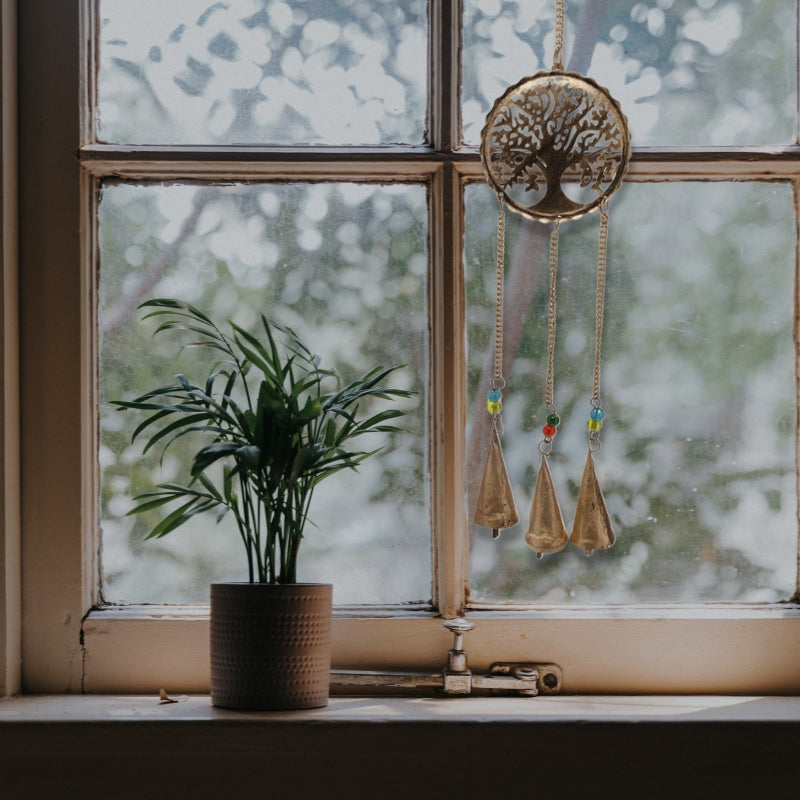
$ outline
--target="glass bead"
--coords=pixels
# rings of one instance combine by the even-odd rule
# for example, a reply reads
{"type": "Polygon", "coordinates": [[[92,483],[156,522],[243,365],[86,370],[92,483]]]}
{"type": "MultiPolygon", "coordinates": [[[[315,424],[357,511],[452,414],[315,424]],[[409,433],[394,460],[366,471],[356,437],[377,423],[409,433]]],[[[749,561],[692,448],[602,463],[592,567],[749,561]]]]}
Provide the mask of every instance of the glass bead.
{"type": "Polygon", "coordinates": [[[500,401],[502,397],[502,393],[500,389],[493,388],[489,390],[488,395],[488,401],[495,402],[500,401]]]}
{"type": "Polygon", "coordinates": [[[551,438],[556,435],[557,430],[555,426],[550,424],[548,424],[543,427],[543,433],[545,437],[551,438]]]}
{"type": "Polygon", "coordinates": [[[603,421],[605,414],[603,409],[595,407],[591,410],[590,415],[591,420],[598,421],[603,421]]]}
{"type": "Polygon", "coordinates": [[[589,419],[587,422],[587,426],[590,431],[599,431],[603,424],[601,420],[589,419]]]}
{"type": "Polygon", "coordinates": [[[556,414],[553,413],[548,415],[546,419],[547,424],[551,426],[556,427],[560,424],[560,417],[556,414]]]}
{"type": "Polygon", "coordinates": [[[499,413],[502,407],[502,401],[495,401],[489,400],[487,403],[487,409],[491,414],[495,414],[499,413]]]}

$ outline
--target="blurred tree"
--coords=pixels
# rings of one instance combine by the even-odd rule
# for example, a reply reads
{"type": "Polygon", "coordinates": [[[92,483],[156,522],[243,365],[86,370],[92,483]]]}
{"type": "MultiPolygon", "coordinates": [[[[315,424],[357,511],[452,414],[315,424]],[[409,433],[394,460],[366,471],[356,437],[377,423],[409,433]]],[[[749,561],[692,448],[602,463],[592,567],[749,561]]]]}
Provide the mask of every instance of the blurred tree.
{"type": "MultiPolygon", "coordinates": [[[[489,600],[624,602],[639,600],[774,599],[787,596],[796,544],[791,308],[795,234],[791,189],[784,184],[626,185],[613,205],[603,388],[611,414],[598,469],[620,536],[615,548],[588,561],[571,551],[535,564],[513,533],[487,548],[478,531],[473,538],[473,596],[489,600]]],[[[160,352],[134,311],[140,301],[156,294],[182,296],[218,316],[248,325],[263,309],[301,330],[332,366],[408,362],[409,388],[423,389],[427,375],[427,212],[424,186],[362,184],[133,185],[108,181],[100,205],[101,399],[131,396],[178,369],[172,353],[160,352]]],[[[103,140],[125,143],[417,144],[425,138],[425,3],[234,0],[224,3],[103,0],[98,133],[103,140]]],[[[567,68],[590,75],[612,91],[631,121],[635,146],[780,145],[796,140],[795,4],[712,0],[568,2],[567,68]]],[[[341,602],[427,600],[430,574],[425,405],[421,399],[412,432],[383,457],[382,467],[329,499],[331,509],[354,497],[343,518],[346,539],[317,545],[320,564],[336,571],[341,602]]],[[[129,443],[133,420],[101,407],[104,535],[109,600],[203,601],[210,576],[230,577],[231,556],[210,522],[201,547],[192,542],[141,543],[141,530],[123,518],[131,496],[151,483],[155,469],[173,475],[182,469],[178,451],[163,462],[143,461],[129,443]]],[[[542,394],[547,282],[540,279],[549,227],[510,216],[504,359],[512,375],[505,411],[507,457],[522,499],[532,489],[542,394]]],[[[467,0],[463,92],[465,140],[476,144],[484,115],[505,86],[551,64],[552,10],[550,3],[467,0]]],[[[576,492],[592,351],[596,216],[563,228],[556,391],[565,426],[553,459],[562,458],[565,505],[576,492]]],[[[469,307],[469,464],[482,464],[493,320],[494,204],[486,187],[467,188],[465,284],[469,307]]],[[[185,351],[179,369],[190,372],[193,353],[185,351]]]]}

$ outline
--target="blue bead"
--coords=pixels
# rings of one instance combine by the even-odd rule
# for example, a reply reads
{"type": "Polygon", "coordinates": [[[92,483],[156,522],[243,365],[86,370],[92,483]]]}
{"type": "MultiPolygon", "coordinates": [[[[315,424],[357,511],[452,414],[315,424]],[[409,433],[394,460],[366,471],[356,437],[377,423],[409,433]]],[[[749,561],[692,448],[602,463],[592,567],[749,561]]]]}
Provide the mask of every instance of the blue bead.
{"type": "Polygon", "coordinates": [[[590,414],[590,418],[595,421],[602,421],[605,415],[604,411],[600,408],[592,408],[590,414]]]}
{"type": "Polygon", "coordinates": [[[502,392],[498,389],[494,388],[489,390],[488,395],[488,400],[492,402],[496,402],[500,400],[502,396],[502,392]]]}

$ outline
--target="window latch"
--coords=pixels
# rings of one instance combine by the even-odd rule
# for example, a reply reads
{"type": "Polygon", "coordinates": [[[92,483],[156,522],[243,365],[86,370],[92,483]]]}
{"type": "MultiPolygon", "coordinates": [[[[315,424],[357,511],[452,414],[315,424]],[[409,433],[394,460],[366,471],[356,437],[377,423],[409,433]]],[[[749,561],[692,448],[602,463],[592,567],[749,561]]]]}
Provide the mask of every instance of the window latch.
{"type": "Polygon", "coordinates": [[[487,691],[493,694],[532,696],[540,694],[556,694],[560,692],[563,678],[560,666],[551,663],[529,662],[500,662],[492,664],[487,675],[475,675],[468,669],[466,653],[463,642],[465,634],[474,628],[474,624],[463,618],[444,621],[444,627],[453,634],[453,645],[448,653],[446,666],[441,673],[365,671],[332,670],[331,675],[331,687],[378,687],[390,689],[415,689],[431,687],[439,694],[450,696],[469,696],[475,691],[487,691]]]}

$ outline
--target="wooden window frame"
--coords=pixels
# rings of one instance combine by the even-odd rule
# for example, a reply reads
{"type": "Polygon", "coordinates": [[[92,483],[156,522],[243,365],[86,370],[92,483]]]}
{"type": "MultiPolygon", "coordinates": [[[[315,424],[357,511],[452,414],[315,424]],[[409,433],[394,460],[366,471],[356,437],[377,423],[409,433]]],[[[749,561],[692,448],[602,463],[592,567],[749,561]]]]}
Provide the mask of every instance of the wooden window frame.
{"type": "MultiPolygon", "coordinates": [[[[595,693],[797,694],[800,690],[800,611],[796,601],[763,605],[723,604],[544,607],[467,607],[468,559],[464,497],[465,366],[464,349],[465,299],[461,281],[463,186],[483,178],[476,149],[459,147],[460,0],[430,0],[431,76],[428,146],[359,148],[119,147],[93,144],[88,114],[94,41],[88,32],[92,0],[26,0],[19,4],[19,326],[5,294],[3,350],[11,353],[3,384],[4,397],[15,397],[14,353],[19,342],[20,491],[6,468],[5,512],[12,515],[0,561],[7,574],[20,575],[21,594],[7,577],[1,610],[21,632],[21,677],[5,666],[6,686],[29,692],[152,692],[163,686],[186,692],[206,692],[208,685],[208,610],[193,606],[99,607],[97,542],[96,283],[97,247],[95,228],[97,188],[104,177],[138,180],[300,179],[422,182],[429,191],[430,429],[434,607],[337,608],[334,623],[334,668],[440,670],[451,642],[441,620],[467,612],[477,626],[465,640],[471,668],[481,672],[494,661],[551,661],[562,665],[567,692],[595,693]],[[15,496],[21,508],[21,558],[13,555],[15,496]]],[[[733,148],[709,150],[635,150],[628,181],[763,180],[789,182],[800,193],[800,147],[775,151],[733,148]]],[[[14,402],[4,417],[6,465],[15,454],[14,402]]],[[[3,257],[4,289],[13,291],[17,274],[15,259],[3,257]]],[[[15,661],[14,636],[0,644],[15,661]]]]}

